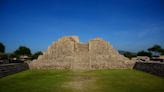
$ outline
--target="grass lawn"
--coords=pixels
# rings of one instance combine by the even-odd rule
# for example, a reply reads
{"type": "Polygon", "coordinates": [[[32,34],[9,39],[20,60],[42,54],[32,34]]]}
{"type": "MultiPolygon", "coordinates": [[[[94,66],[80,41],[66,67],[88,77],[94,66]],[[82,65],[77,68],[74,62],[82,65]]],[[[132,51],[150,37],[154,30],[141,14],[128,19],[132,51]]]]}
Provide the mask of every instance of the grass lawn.
{"type": "Polygon", "coordinates": [[[29,70],[23,72],[8,76],[0,79],[0,92],[164,92],[164,78],[155,76],[153,75],[138,71],[132,70],[106,70],[86,71],[84,72],[80,71],[76,72],[70,71],[48,70],[29,70]]]}

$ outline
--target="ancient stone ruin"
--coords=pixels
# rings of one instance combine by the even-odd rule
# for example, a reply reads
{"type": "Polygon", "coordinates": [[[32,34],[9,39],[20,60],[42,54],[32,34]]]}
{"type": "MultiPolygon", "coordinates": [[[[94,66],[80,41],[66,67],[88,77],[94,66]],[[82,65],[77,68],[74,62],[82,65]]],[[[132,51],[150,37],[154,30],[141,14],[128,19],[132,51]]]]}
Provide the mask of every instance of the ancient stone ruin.
{"type": "Polygon", "coordinates": [[[113,49],[113,47],[107,42],[99,38],[94,38],[96,39],[91,40],[87,43],[82,43],[79,41],[79,37],[75,36],[66,36],[55,42],[50,46],[49,46],[47,51],[42,54],[44,55],[39,56],[37,60],[35,60],[31,63],[30,64],[30,68],[39,69],[62,69],[81,70],[86,70],[105,69],[120,69],[132,68],[134,64],[134,62],[130,60],[119,54],[117,50],[113,49]]]}

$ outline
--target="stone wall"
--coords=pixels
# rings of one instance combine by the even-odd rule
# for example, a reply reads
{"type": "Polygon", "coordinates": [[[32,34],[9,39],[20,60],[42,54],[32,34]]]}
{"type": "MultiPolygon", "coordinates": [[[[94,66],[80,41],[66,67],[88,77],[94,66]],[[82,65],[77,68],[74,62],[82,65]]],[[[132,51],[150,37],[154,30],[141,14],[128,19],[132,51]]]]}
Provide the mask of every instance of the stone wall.
{"type": "Polygon", "coordinates": [[[133,68],[134,69],[142,71],[156,75],[164,77],[164,63],[156,62],[136,62],[133,68]]]}
{"type": "Polygon", "coordinates": [[[15,74],[15,73],[23,71],[29,69],[29,67],[27,63],[13,63],[9,64],[4,64],[0,65],[0,78],[3,77],[13,74],[15,74]]]}
{"type": "Polygon", "coordinates": [[[94,38],[96,39],[91,40],[87,43],[82,43],[79,41],[79,37],[73,36],[68,36],[60,39],[56,42],[55,42],[50,46],[49,46],[47,51],[41,56],[36,60],[35,60],[30,64],[30,68],[41,69],[51,69],[49,68],[58,69],[65,69],[82,70],[86,70],[105,69],[124,68],[132,68],[135,62],[131,61],[118,53],[117,50],[113,49],[113,47],[107,42],[99,38],[94,38]]]}

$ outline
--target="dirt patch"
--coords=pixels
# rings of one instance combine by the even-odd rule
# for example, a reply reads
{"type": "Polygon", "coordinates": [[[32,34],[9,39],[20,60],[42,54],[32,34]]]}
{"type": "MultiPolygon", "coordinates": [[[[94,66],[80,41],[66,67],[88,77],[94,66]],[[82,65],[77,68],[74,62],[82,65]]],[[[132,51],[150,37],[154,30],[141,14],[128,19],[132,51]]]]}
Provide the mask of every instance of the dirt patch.
{"type": "Polygon", "coordinates": [[[96,89],[95,80],[96,82],[95,78],[88,76],[78,76],[74,78],[72,79],[74,80],[64,83],[64,87],[69,88],[73,90],[73,92],[92,92],[90,91],[96,89]]]}

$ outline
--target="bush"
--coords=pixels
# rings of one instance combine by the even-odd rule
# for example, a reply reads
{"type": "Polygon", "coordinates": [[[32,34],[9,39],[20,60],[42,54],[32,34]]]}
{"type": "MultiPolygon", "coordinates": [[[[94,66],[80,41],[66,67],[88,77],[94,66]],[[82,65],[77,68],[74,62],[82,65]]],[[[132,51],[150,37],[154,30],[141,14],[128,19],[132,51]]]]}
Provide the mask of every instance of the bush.
{"type": "Polygon", "coordinates": [[[44,54],[40,51],[38,52],[36,52],[36,53],[32,55],[32,60],[35,59],[37,59],[39,55],[40,55],[44,54]]]}
{"type": "Polygon", "coordinates": [[[128,58],[131,59],[132,57],[136,57],[136,54],[129,52],[125,52],[123,55],[128,58]]]}
{"type": "Polygon", "coordinates": [[[5,53],[5,47],[0,41],[0,53],[5,53]]]}
{"type": "Polygon", "coordinates": [[[31,50],[28,48],[24,46],[20,46],[14,53],[16,56],[27,55],[27,56],[31,56],[31,50]]]}
{"type": "Polygon", "coordinates": [[[2,60],[3,59],[7,59],[8,58],[7,54],[1,53],[0,54],[0,59],[2,60]]]}
{"type": "Polygon", "coordinates": [[[146,56],[151,57],[152,55],[152,53],[151,52],[141,51],[137,53],[137,56],[146,56]]]}

